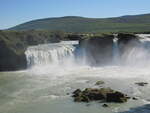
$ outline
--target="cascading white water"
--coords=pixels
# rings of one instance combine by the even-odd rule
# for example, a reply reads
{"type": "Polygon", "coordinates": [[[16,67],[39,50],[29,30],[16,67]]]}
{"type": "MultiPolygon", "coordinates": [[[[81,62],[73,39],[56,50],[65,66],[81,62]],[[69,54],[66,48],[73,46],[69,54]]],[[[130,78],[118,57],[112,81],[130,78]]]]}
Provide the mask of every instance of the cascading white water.
{"type": "MultiPolygon", "coordinates": [[[[125,45],[125,50],[120,58],[119,57],[117,58],[121,60],[120,61],[118,60],[116,61],[121,63],[120,64],[128,66],[149,66],[150,64],[150,60],[149,62],[150,56],[150,38],[147,36],[150,36],[150,35],[147,35],[141,34],[136,36],[140,37],[139,38],[140,43],[134,42],[134,41],[132,42],[131,40],[131,44],[129,41],[129,44],[125,45]]],[[[118,52],[113,53],[117,55],[114,56],[118,56],[119,53],[118,50],[120,49],[116,48],[117,47],[119,46],[115,46],[115,48],[116,49],[114,50],[118,52]]],[[[118,43],[116,42],[114,42],[114,45],[118,43]]]]}
{"type": "Polygon", "coordinates": [[[75,45],[79,44],[78,43],[78,41],[63,41],[59,43],[50,44],[46,44],[35,46],[29,47],[26,51],[25,53],[27,58],[28,66],[30,68],[36,67],[40,67],[41,69],[41,67],[50,66],[48,67],[53,66],[59,66],[66,65],[73,62],[74,58],[74,53],[73,53],[75,49],[75,45]]]}
{"type": "Polygon", "coordinates": [[[117,35],[115,35],[115,38],[113,40],[113,63],[118,64],[119,64],[120,60],[120,56],[119,52],[118,41],[117,35]]]}

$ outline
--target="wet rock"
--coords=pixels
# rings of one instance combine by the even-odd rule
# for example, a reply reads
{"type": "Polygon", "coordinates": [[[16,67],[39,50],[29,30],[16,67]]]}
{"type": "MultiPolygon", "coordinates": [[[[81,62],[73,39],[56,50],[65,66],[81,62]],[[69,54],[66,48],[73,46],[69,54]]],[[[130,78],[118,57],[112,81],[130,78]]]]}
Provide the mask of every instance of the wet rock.
{"type": "Polygon", "coordinates": [[[144,86],[148,84],[147,82],[136,82],[138,83],[134,83],[139,86],[144,86]]]}
{"type": "Polygon", "coordinates": [[[105,83],[104,81],[98,81],[94,84],[97,85],[101,85],[105,83]]]}
{"type": "Polygon", "coordinates": [[[90,100],[88,96],[84,95],[81,94],[80,96],[76,97],[75,97],[74,101],[77,102],[90,102],[90,100]]]}
{"type": "Polygon", "coordinates": [[[101,105],[106,108],[106,107],[110,107],[106,104],[101,105]]]}
{"type": "Polygon", "coordinates": [[[122,103],[127,102],[127,98],[128,99],[123,93],[117,91],[115,92],[108,92],[107,95],[106,101],[109,102],[113,102],[122,103]]]}
{"type": "Polygon", "coordinates": [[[73,97],[78,97],[82,91],[79,89],[75,90],[73,93],[73,97]]]}
{"type": "Polygon", "coordinates": [[[119,53],[121,60],[121,62],[122,60],[124,64],[125,63],[129,60],[127,59],[129,54],[132,54],[130,53],[135,51],[135,48],[142,48],[142,44],[140,40],[139,41],[139,37],[133,34],[123,33],[119,33],[118,36],[118,43],[119,53]]]}
{"type": "Polygon", "coordinates": [[[135,34],[127,33],[119,33],[118,36],[119,41],[124,42],[122,43],[127,43],[131,41],[132,40],[137,40],[137,36],[135,34]]]}
{"type": "Polygon", "coordinates": [[[79,89],[75,90],[73,93],[74,101],[77,102],[83,102],[98,101],[111,102],[115,102],[120,103],[127,102],[128,98],[127,95],[124,94],[120,92],[113,90],[109,88],[103,88],[99,89],[93,88],[86,88],[86,89],[82,91],[79,89]]]}
{"type": "Polygon", "coordinates": [[[65,94],[68,95],[70,95],[70,93],[65,94]]]}
{"type": "Polygon", "coordinates": [[[134,100],[138,100],[139,99],[135,97],[131,98],[134,100]]]}
{"type": "Polygon", "coordinates": [[[86,37],[83,39],[79,40],[79,44],[81,52],[80,54],[82,58],[83,56],[84,58],[85,53],[86,55],[86,59],[89,65],[93,66],[97,66],[110,63],[112,61],[113,51],[112,52],[113,48],[113,40],[114,36],[112,35],[104,35],[102,36],[94,36],[86,37]]]}

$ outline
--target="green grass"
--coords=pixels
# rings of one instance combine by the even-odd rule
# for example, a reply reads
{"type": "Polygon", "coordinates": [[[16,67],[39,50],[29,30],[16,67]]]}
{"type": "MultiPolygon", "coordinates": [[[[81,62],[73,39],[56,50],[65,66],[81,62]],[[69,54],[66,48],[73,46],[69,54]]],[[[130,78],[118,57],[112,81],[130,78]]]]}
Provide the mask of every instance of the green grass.
{"type": "Polygon", "coordinates": [[[102,19],[98,18],[88,18],[71,16],[65,17],[55,18],[51,18],[35,20],[10,28],[10,30],[29,30],[33,29],[40,30],[52,30],[50,31],[58,30],[66,32],[85,33],[95,33],[114,32],[146,32],[150,31],[150,14],[145,14],[143,15],[125,16],[113,18],[106,18],[102,19]]]}

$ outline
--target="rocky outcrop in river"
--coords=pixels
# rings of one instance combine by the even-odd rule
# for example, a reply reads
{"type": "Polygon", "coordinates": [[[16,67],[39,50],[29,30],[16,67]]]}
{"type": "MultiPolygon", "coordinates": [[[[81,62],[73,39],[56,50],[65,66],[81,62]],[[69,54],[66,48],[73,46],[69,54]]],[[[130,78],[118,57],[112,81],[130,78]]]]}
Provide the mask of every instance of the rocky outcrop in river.
{"type": "Polygon", "coordinates": [[[113,90],[109,88],[103,88],[99,89],[91,88],[86,88],[86,89],[82,91],[79,89],[75,90],[73,93],[74,101],[77,102],[85,102],[96,101],[111,102],[121,103],[128,102],[126,101],[130,98],[128,96],[118,91],[113,90]]]}

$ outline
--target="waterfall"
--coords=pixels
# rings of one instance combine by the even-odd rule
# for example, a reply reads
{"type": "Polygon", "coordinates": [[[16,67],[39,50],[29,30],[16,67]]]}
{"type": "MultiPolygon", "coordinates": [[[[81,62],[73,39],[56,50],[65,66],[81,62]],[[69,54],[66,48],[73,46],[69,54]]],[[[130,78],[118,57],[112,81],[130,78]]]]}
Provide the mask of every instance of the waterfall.
{"type": "Polygon", "coordinates": [[[74,58],[74,54],[75,46],[76,45],[79,43],[76,41],[63,41],[59,43],[47,44],[45,44],[36,46],[32,46],[28,48],[27,49],[25,53],[26,55],[28,66],[28,68],[40,66],[41,67],[46,66],[50,65],[48,66],[54,66],[65,65],[69,63],[73,62],[74,58]]]}
{"type": "Polygon", "coordinates": [[[133,41],[133,43],[131,40],[131,43],[127,44],[125,48],[125,51],[121,57],[121,62],[123,65],[132,66],[139,66],[137,67],[141,66],[139,67],[143,66],[141,67],[145,66],[149,66],[150,62],[149,60],[150,58],[150,38],[147,36],[150,36],[150,35],[139,34],[141,35],[137,35],[140,43],[137,43],[133,41]]]}
{"type": "MultiPolygon", "coordinates": [[[[87,64],[91,61],[87,59],[85,63],[82,63],[85,61],[86,57],[86,52],[84,55],[84,52],[80,50],[82,48],[77,48],[78,42],[79,41],[63,41],[59,43],[46,44],[28,47],[25,53],[26,55],[28,66],[28,68],[39,67],[40,69],[46,67],[46,69],[49,69],[51,67],[59,68],[58,69],[67,67],[72,68],[72,66],[77,67],[84,65],[89,65],[87,64]],[[83,58],[78,57],[81,55],[83,58]]],[[[119,44],[118,43],[118,39],[116,34],[115,37],[113,40],[113,46],[112,50],[113,56],[112,61],[113,65],[120,65],[125,66],[123,65],[130,66],[148,66],[150,63],[150,40],[149,36],[145,35],[138,35],[139,38],[138,41],[131,41],[131,43],[128,43],[124,45],[122,50],[119,44]]]]}
{"type": "Polygon", "coordinates": [[[115,38],[113,40],[113,63],[118,64],[120,61],[120,55],[119,51],[118,40],[117,35],[114,35],[115,38]]]}
{"type": "Polygon", "coordinates": [[[118,40],[117,35],[114,35],[115,38],[113,40],[113,64],[117,65],[136,66],[149,66],[150,62],[150,35],[142,34],[137,34],[139,41],[139,42],[132,40],[127,44],[123,45],[124,50],[120,50],[118,43],[118,40]]]}

